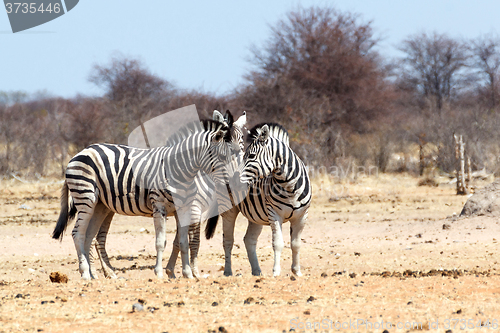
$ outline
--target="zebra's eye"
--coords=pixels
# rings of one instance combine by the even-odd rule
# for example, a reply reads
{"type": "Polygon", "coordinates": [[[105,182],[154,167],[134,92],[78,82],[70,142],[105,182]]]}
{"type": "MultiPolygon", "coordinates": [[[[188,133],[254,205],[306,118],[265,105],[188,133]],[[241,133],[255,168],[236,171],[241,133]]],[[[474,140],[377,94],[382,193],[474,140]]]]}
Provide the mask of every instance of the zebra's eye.
{"type": "Polygon", "coordinates": [[[256,155],[255,153],[249,153],[248,158],[251,159],[255,159],[256,155]]]}

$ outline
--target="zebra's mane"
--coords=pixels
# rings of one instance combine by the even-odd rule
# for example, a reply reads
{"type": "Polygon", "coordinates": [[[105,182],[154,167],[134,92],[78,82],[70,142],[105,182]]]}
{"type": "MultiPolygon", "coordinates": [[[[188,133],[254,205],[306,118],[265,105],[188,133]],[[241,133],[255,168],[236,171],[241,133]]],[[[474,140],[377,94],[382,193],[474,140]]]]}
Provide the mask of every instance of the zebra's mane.
{"type": "Polygon", "coordinates": [[[254,141],[258,136],[260,132],[261,127],[268,124],[270,136],[281,141],[289,147],[289,135],[286,129],[282,125],[275,123],[261,123],[256,125],[251,129],[249,131],[247,138],[247,142],[250,143],[254,141]]]}
{"type": "Polygon", "coordinates": [[[216,131],[222,128],[227,130],[223,140],[230,143],[231,135],[229,129],[225,124],[214,120],[208,119],[203,120],[191,122],[182,127],[169,137],[166,142],[166,146],[172,146],[179,143],[184,140],[189,136],[199,132],[208,131],[216,131]]]}

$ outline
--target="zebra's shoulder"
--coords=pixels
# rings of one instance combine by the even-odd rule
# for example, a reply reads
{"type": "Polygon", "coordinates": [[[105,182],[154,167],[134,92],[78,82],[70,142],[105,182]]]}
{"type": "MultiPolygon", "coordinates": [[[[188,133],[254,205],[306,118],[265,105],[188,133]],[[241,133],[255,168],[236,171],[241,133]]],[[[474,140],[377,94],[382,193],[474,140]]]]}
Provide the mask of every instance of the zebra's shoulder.
{"type": "Polygon", "coordinates": [[[256,139],[260,133],[261,128],[266,124],[269,128],[270,136],[281,141],[289,147],[289,136],[288,132],[282,125],[275,123],[261,123],[256,125],[250,129],[247,138],[247,142],[250,143],[256,139]]]}

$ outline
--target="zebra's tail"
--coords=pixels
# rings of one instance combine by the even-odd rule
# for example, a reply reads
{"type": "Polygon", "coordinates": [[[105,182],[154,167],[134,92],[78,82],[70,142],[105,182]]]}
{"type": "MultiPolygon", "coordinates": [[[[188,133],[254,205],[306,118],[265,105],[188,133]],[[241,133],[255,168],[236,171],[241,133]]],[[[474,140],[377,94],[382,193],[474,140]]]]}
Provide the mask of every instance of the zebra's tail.
{"type": "Polygon", "coordinates": [[[58,239],[62,241],[63,234],[67,226],[69,220],[73,218],[77,214],[77,210],[72,200],[68,208],[68,200],[69,192],[67,183],[65,182],[62,189],[61,200],[61,211],[55,228],[52,235],[52,239],[58,239]]]}
{"type": "Polygon", "coordinates": [[[215,216],[209,218],[206,225],[205,232],[206,239],[210,239],[214,236],[217,224],[218,224],[218,221],[219,215],[215,215],[215,216]]]}

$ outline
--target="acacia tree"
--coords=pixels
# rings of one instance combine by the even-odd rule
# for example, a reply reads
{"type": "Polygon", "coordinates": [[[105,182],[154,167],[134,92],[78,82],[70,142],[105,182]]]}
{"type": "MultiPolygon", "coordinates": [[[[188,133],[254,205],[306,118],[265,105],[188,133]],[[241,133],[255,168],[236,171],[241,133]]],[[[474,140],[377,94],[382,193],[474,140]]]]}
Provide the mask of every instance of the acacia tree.
{"type": "Polygon", "coordinates": [[[440,114],[444,103],[450,100],[463,86],[467,78],[464,72],[466,68],[469,57],[465,43],[459,41],[449,37],[445,34],[439,34],[435,32],[430,35],[426,33],[417,34],[410,37],[403,41],[399,49],[406,54],[401,63],[399,75],[399,86],[411,89],[419,95],[422,101],[426,99],[431,101],[432,105],[440,114]]]}
{"type": "Polygon", "coordinates": [[[472,40],[470,44],[472,56],[472,66],[478,70],[480,76],[483,80],[484,86],[478,89],[480,94],[486,98],[488,107],[495,108],[498,103],[498,95],[499,93],[498,80],[500,73],[500,38],[495,35],[484,35],[472,40]]]}

